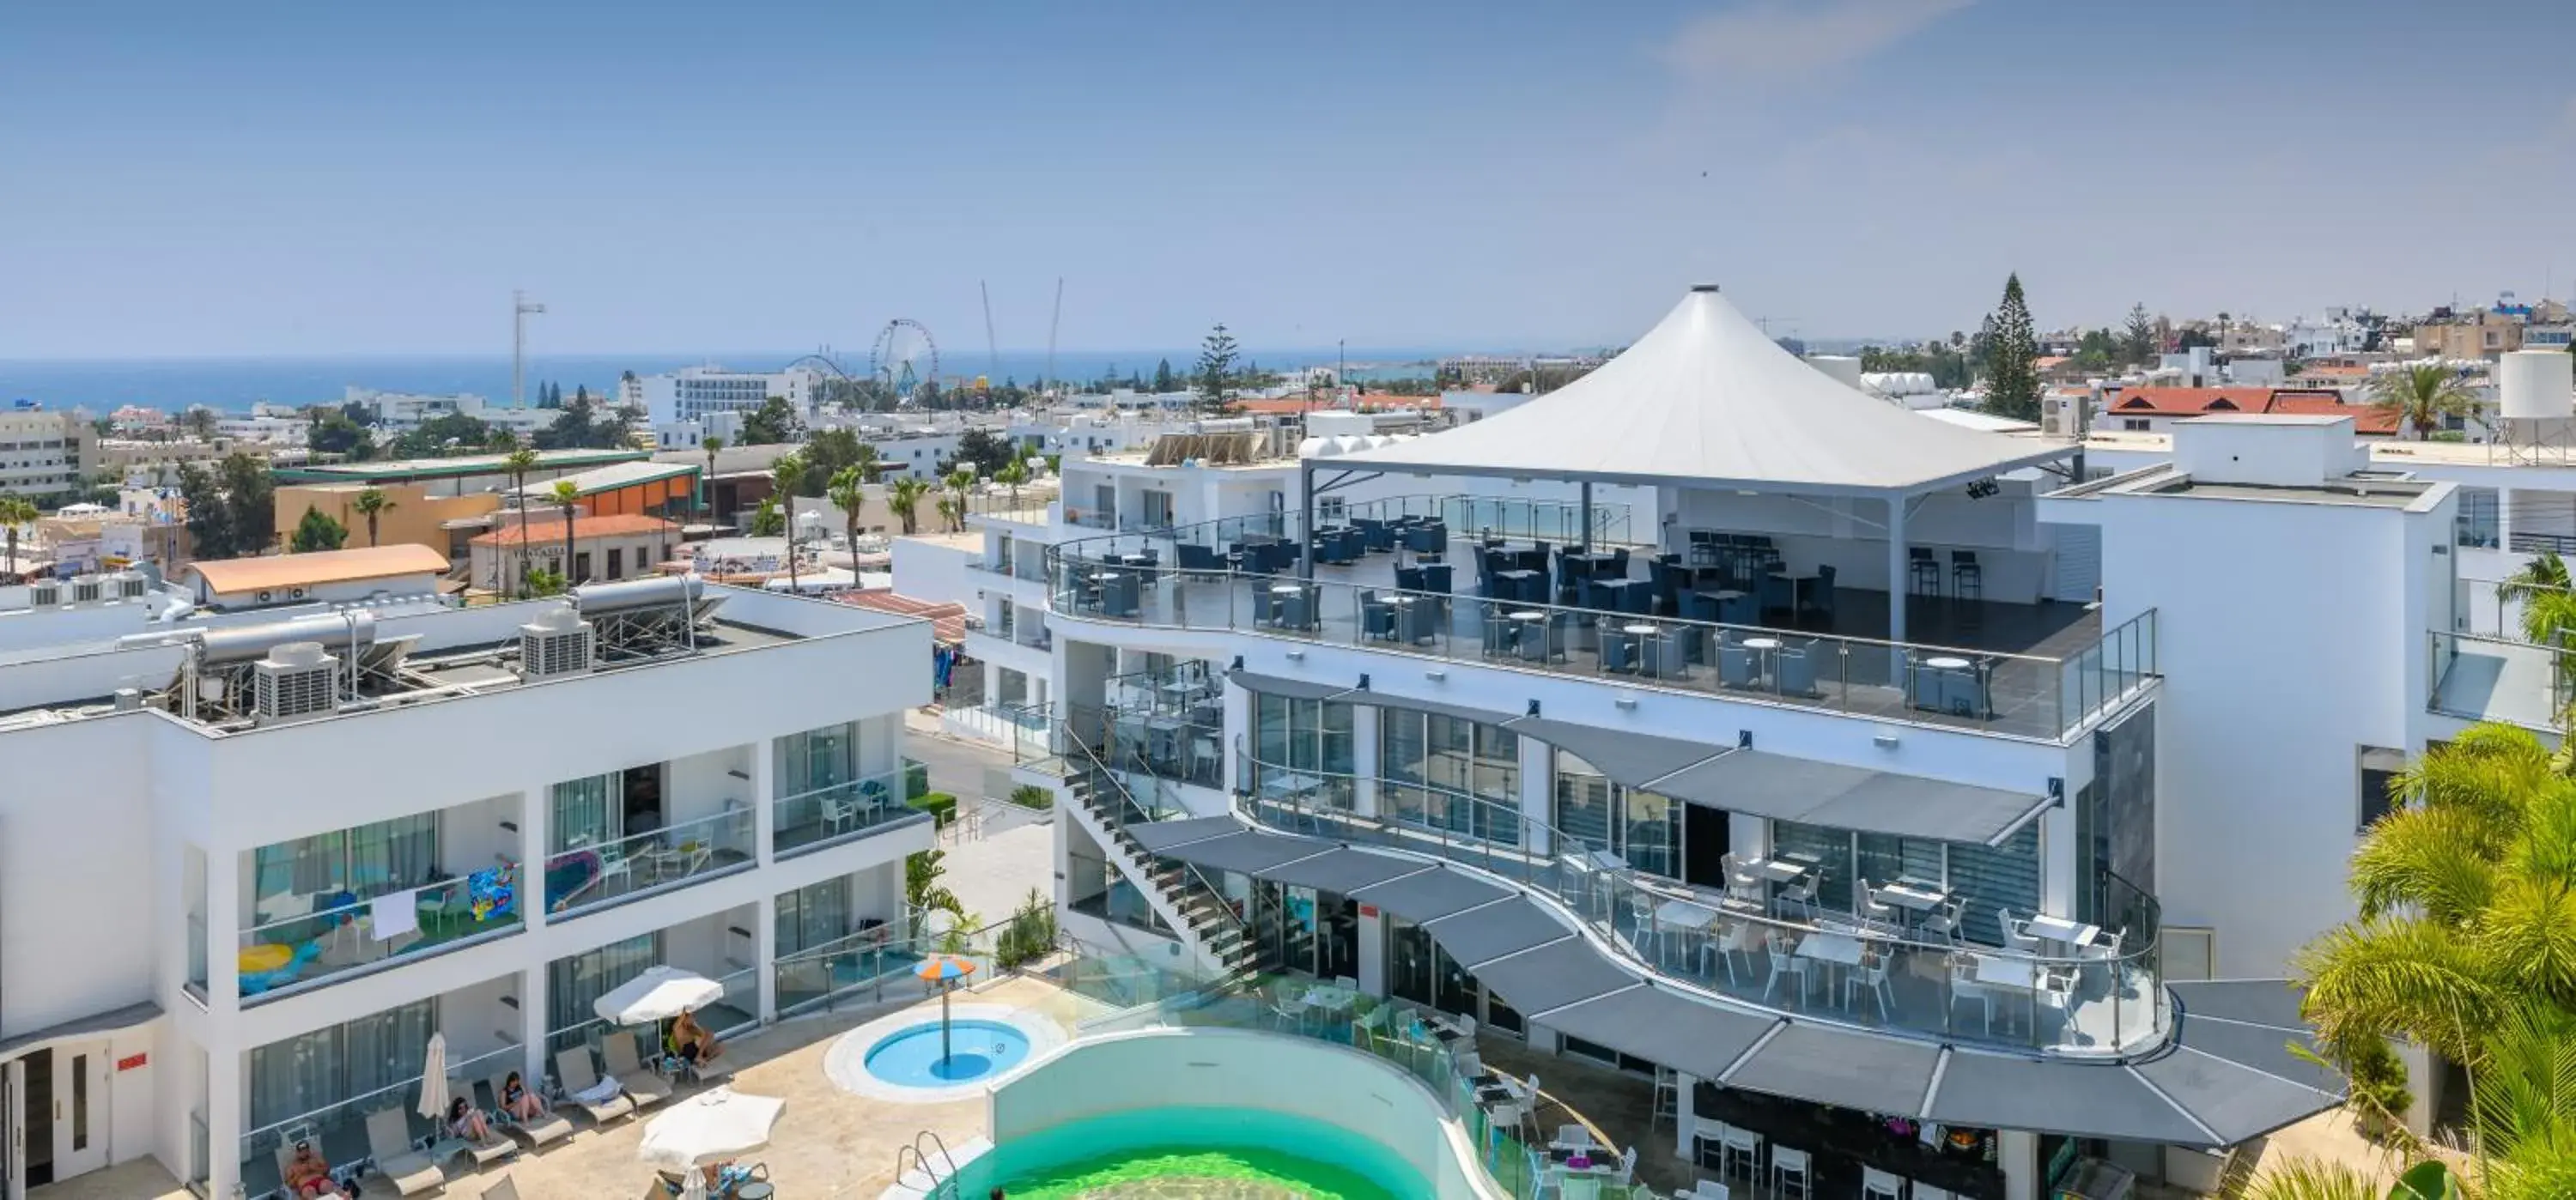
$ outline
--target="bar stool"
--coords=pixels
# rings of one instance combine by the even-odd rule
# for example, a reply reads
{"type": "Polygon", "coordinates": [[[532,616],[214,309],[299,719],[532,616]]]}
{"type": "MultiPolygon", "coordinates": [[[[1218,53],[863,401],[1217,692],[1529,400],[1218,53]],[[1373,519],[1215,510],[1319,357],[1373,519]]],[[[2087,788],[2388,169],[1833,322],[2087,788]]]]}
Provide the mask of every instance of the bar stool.
{"type": "Polygon", "coordinates": [[[1904,1200],[1906,1181],[1901,1178],[1874,1168],[1863,1166],[1862,1200],[1904,1200]]]}
{"type": "Polygon", "coordinates": [[[1772,1150],[1771,1193],[1773,1200],[1786,1200],[1788,1185],[1795,1183],[1800,1200],[1813,1200],[1814,1195],[1810,1170],[1810,1157],[1807,1151],[1774,1145],[1772,1150]]]}
{"type": "Polygon", "coordinates": [[[1909,547],[1909,590],[1912,594],[1937,598],[1942,595],[1941,572],[1939,564],[1931,548],[1920,546],[1909,547]]]}
{"type": "Polygon", "coordinates": [[[1764,1138],[1759,1134],[1749,1130],[1729,1125],[1723,1127],[1720,1174],[1722,1179],[1732,1179],[1735,1165],[1740,1159],[1744,1165],[1744,1179],[1749,1184],[1758,1184],[1764,1138]]]}
{"type": "Polygon", "coordinates": [[[1666,1120],[1677,1120],[1678,1081],[1674,1069],[1658,1065],[1656,1069],[1652,1109],[1650,1113],[1650,1130],[1666,1120]]]}
{"type": "Polygon", "coordinates": [[[1969,550],[1952,550],[1951,555],[1952,597],[1963,600],[1981,600],[1982,572],[1974,552],[1969,550]]]}

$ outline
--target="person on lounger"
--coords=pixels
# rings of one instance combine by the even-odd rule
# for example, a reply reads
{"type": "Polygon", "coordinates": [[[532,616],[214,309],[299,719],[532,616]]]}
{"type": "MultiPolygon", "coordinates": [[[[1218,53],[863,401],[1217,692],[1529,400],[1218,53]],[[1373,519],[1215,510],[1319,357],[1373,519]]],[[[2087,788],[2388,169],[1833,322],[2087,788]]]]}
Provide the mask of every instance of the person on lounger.
{"type": "Polygon", "coordinates": [[[723,1047],[712,1034],[696,1022],[692,1014],[683,1012],[676,1019],[673,1030],[674,1052],[694,1067],[702,1066],[720,1056],[723,1047]]]}
{"type": "Polygon", "coordinates": [[[292,1196],[300,1200],[318,1197],[343,1197],[347,1195],[331,1177],[329,1164],[309,1140],[297,1141],[289,1163],[285,1181],[292,1196]]]}
{"type": "Polygon", "coordinates": [[[447,1125],[450,1135],[478,1143],[491,1141],[491,1131],[485,1114],[473,1105],[467,1097],[460,1094],[452,1099],[448,1110],[447,1125]]]}
{"type": "Polygon", "coordinates": [[[506,1077],[499,1100],[502,1109],[515,1119],[521,1121],[533,1121],[545,1116],[549,1110],[542,1098],[524,1084],[519,1072],[513,1070],[506,1077]]]}

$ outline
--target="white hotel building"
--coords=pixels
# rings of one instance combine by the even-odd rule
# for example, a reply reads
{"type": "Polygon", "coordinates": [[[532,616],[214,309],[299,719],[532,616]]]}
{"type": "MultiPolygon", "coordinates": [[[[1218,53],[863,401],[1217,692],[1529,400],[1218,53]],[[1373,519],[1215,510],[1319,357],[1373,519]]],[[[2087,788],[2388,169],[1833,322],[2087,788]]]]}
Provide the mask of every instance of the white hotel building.
{"type": "MultiPolygon", "coordinates": [[[[970,652],[995,666],[987,706],[951,720],[1012,741],[1065,792],[1059,899],[1069,934],[1221,970],[1309,973],[1476,1019],[1480,1032],[1669,1082],[1677,1152],[1715,1165],[1722,1124],[1797,1146],[1806,1105],[1873,1113],[1982,1140],[1990,1158],[1817,1156],[1828,1196],[1880,1168],[1957,1196],[2030,1200],[2084,1161],[2207,1188],[2232,1148],[2339,1102],[2341,1081],[2284,1049],[2303,1035],[2286,961],[2299,945],[2353,913],[2344,867],[2397,765],[2482,718],[2515,721],[2554,739],[2550,653],[2511,641],[2489,586],[2576,511],[2576,467],[2359,447],[2347,418],[2215,418],[2087,447],[1935,421],[1851,389],[1781,351],[1713,289],[1694,289],[1664,322],[1594,374],[1502,414],[1425,437],[1224,462],[1201,452],[1065,460],[1063,501],[1041,514],[986,514],[970,652]]],[[[2438,1074],[2416,1063],[2419,1106],[2440,1104],[2438,1074]]]]}
{"type": "MultiPolygon", "coordinates": [[[[311,1135],[339,1165],[366,1158],[365,1113],[410,1106],[428,1037],[441,1034],[461,1087],[517,1071],[534,1081],[555,1074],[555,1050],[607,1044],[591,1000],[651,965],[666,962],[723,982],[709,1025],[742,1029],[821,1000],[841,979],[803,969],[864,942],[901,915],[903,855],[932,844],[927,818],[900,805],[901,710],[927,700],[928,624],[830,604],[667,579],[587,587],[564,599],[451,610],[428,599],[431,578],[313,586],[302,605],[207,614],[133,576],[0,594],[0,756],[12,769],[0,810],[0,1191],[13,1200],[28,1187],[150,1155],[204,1196],[264,1195],[276,1185],[279,1141],[311,1135]]],[[[288,572],[330,555],[262,560],[288,572]]]]}

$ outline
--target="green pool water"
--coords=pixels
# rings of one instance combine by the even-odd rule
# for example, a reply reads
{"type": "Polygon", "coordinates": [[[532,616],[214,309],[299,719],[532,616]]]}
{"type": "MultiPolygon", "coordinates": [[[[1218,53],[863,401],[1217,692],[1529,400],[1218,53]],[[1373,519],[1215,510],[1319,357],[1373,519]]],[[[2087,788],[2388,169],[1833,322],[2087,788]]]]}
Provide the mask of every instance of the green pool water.
{"type": "Polygon", "coordinates": [[[1076,1121],[1006,1143],[962,1172],[960,1195],[980,1200],[996,1182],[1011,1200],[1287,1200],[1414,1200],[1431,1194],[1427,1181],[1386,1146],[1330,1125],[1261,1110],[1229,1108],[1159,1108],[1076,1121]]]}

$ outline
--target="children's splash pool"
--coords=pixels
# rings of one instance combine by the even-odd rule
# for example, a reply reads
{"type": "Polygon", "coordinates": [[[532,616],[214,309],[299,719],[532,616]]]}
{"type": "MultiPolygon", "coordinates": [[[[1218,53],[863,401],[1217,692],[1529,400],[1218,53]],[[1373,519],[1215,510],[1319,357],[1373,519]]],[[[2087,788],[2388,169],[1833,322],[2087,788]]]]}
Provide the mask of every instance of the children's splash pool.
{"type": "Polygon", "coordinates": [[[1383,1144],[1329,1124],[1264,1110],[1223,1107],[1175,1107],[1132,1110],[1070,1122],[1011,1141],[963,1165],[956,1195],[981,1198],[998,1184],[1012,1200],[1220,1197],[1237,1200],[1303,1197],[1313,1200],[1407,1200],[1433,1194],[1423,1177],[1383,1144]]]}
{"type": "Polygon", "coordinates": [[[1008,1023],[991,1020],[951,1020],[945,1027],[936,1019],[896,1031],[870,1046],[863,1059],[866,1070],[877,1079],[902,1087],[942,1087],[991,1079],[1015,1067],[1027,1058],[1032,1044],[1027,1033],[1008,1023]]]}

